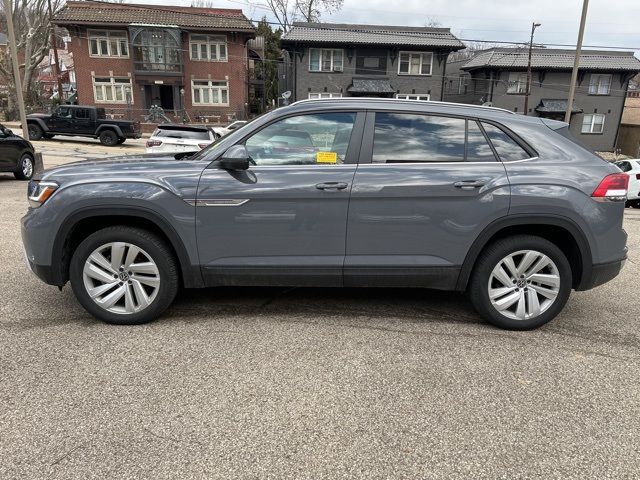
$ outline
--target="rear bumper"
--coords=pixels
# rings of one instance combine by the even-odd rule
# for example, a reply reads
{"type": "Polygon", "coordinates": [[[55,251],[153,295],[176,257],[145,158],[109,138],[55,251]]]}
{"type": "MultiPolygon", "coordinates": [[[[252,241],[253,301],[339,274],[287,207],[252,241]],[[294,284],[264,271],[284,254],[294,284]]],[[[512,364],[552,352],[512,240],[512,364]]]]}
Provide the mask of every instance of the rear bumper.
{"type": "Polygon", "coordinates": [[[622,269],[626,260],[626,254],[625,257],[617,261],[601,264],[595,264],[592,266],[590,275],[583,279],[580,285],[575,290],[582,291],[592,289],[610,281],[618,275],[622,269]]]}

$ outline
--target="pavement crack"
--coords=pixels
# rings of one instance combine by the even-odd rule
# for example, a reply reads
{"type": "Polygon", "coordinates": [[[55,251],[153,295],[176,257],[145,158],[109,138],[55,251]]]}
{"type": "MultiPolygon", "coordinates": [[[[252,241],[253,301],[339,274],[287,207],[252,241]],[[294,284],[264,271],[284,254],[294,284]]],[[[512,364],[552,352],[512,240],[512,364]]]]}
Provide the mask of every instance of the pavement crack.
{"type": "MultiPolygon", "coordinates": [[[[170,441],[174,443],[180,443],[184,442],[184,439],[174,437],[166,435],[161,435],[154,432],[148,428],[142,427],[143,430],[153,436],[159,439],[170,441]]],[[[187,441],[195,443],[201,446],[206,446],[202,442],[194,438],[189,438],[187,441]]]]}
{"type": "Polygon", "coordinates": [[[67,458],[73,453],[87,445],[90,442],[84,442],[80,444],[79,444],[68,451],[58,458],[52,463],[51,462],[50,466],[54,466],[58,464],[63,460],[67,458]]]}

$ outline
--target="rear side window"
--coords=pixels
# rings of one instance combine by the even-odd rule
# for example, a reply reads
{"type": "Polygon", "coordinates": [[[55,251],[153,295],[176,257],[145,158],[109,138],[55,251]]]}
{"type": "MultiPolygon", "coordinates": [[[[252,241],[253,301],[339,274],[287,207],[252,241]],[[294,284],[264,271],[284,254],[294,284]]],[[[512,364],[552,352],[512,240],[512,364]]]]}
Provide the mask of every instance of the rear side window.
{"type": "Polygon", "coordinates": [[[631,170],[632,168],[631,164],[628,162],[625,161],[621,162],[617,162],[616,165],[617,166],[624,172],[627,172],[631,170]]]}
{"type": "Polygon", "coordinates": [[[476,121],[468,120],[467,143],[467,161],[472,162],[490,162],[496,160],[493,152],[478,124],[476,121]]]}
{"type": "Polygon", "coordinates": [[[432,162],[449,162],[464,161],[465,155],[465,119],[417,114],[391,113],[378,112],[376,115],[372,163],[432,162]]]}
{"type": "Polygon", "coordinates": [[[75,118],[82,119],[90,119],[90,113],[89,109],[77,108],[78,109],[74,109],[75,117],[75,118]]]}
{"type": "Polygon", "coordinates": [[[173,129],[159,128],[154,132],[153,136],[160,137],[177,138],[181,139],[202,140],[210,140],[209,132],[205,130],[193,130],[173,129]]]}
{"type": "Polygon", "coordinates": [[[494,125],[482,122],[482,125],[493,146],[498,154],[501,160],[506,162],[526,159],[532,156],[503,131],[494,125]]]}

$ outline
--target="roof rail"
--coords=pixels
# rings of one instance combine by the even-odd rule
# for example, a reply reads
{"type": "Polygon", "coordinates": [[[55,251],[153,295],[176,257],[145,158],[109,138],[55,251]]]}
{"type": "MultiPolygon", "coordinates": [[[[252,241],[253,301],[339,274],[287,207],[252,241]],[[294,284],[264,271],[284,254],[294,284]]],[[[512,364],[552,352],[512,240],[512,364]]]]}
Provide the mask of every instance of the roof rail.
{"type": "MultiPolygon", "coordinates": [[[[364,101],[369,102],[378,102],[383,103],[387,102],[398,103],[406,103],[415,104],[418,100],[413,100],[390,98],[351,97],[340,97],[336,98],[304,99],[292,103],[291,106],[303,103],[326,102],[364,101]]],[[[440,104],[448,106],[470,108],[482,109],[498,111],[515,114],[513,111],[497,107],[451,102],[426,100],[426,102],[434,104],[440,104]]],[[[421,100],[420,102],[425,102],[421,100]]]]}

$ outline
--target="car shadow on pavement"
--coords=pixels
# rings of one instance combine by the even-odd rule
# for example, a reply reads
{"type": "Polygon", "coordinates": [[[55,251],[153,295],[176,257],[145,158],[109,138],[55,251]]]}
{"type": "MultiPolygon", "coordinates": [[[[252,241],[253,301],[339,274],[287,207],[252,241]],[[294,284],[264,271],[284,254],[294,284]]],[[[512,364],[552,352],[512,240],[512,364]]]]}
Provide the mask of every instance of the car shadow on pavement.
{"type": "Polygon", "coordinates": [[[299,316],[314,320],[320,317],[330,317],[339,321],[364,318],[380,320],[390,319],[407,321],[413,323],[417,321],[484,324],[481,318],[476,314],[466,296],[462,293],[422,289],[400,288],[308,288],[245,287],[219,287],[203,289],[185,290],[180,292],[173,305],[163,317],[169,321],[176,317],[189,321],[204,322],[236,315],[257,317],[292,316],[299,316]]]}

